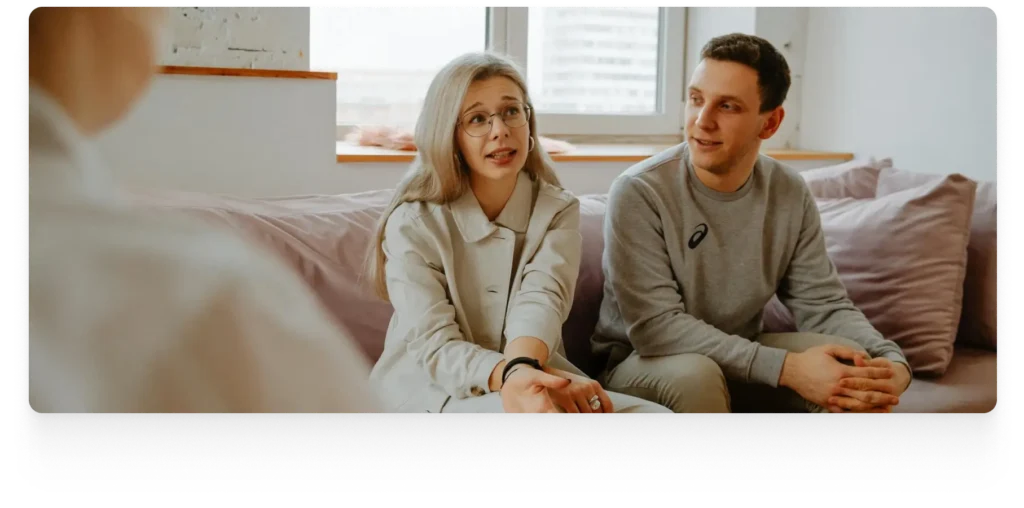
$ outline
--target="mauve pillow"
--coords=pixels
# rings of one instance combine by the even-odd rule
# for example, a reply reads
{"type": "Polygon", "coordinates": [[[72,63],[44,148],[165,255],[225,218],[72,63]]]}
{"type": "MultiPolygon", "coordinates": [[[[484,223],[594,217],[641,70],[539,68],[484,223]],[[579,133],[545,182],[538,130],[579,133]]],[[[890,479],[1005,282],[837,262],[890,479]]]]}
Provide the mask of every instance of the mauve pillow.
{"type": "MultiPolygon", "coordinates": [[[[997,192],[996,182],[977,182],[967,259],[963,298],[963,313],[957,339],[962,344],[996,350],[997,334],[997,192]]],[[[940,179],[944,175],[923,174],[889,168],[883,170],[879,178],[877,195],[881,196],[932,183],[940,179]]]]}
{"type": "Polygon", "coordinates": [[[888,158],[877,160],[873,158],[858,159],[835,165],[800,172],[813,196],[817,198],[837,199],[844,198],[871,199],[875,197],[877,182],[881,170],[892,166],[892,160],[888,158]]]}
{"type": "Polygon", "coordinates": [[[597,323],[602,299],[604,278],[602,270],[602,255],[604,246],[603,225],[607,199],[607,195],[579,195],[581,213],[582,259],[571,313],[563,326],[563,341],[568,360],[590,376],[596,376],[604,367],[603,360],[592,355],[590,340],[597,323]]]}
{"type": "MultiPolygon", "coordinates": [[[[822,199],[818,203],[827,250],[852,301],[883,336],[896,342],[902,349],[916,375],[942,375],[950,364],[960,318],[969,233],[976,183],[960,175],[949,175],[934,183],[870,199],[822,199]]],[[[775,298],[768,304],[765,314],[765,331],[794,330],[792,316],[775,298]]]]}
{"type": "Polygon", "coordinates": [[[312,287],[330,316],[357,341],[372,363],[376,362],[383,350],[385,334],[393,310],[390,304],[380,299],[372,292],[363,268],[366,250],[372,241],[376,223],[392,197],[391,190],[342,195],[316,195],[255,199],[181,192],[139,192],[136,197],[141,204],[181,210],[211,223],[230,227],[276,253],[312,287]]]}

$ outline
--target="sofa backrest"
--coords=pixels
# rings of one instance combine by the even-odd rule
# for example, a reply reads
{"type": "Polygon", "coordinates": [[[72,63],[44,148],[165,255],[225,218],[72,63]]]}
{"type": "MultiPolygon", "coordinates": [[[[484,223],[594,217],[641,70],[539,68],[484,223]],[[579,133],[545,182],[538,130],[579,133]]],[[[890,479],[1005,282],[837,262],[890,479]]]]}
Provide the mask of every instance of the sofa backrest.
{"type": "MultiPolygon", "coordinates": [[[[311,286],[327,311],[341,327],[353,335],[372,362],[379,358],[392,311],[391,305],[374,296],[363,270],[365,255],[374,235],[375,225],[392,197],[392,190],[382,190],[346,195],[315,195],[268,199],[250,199],[190,193],[147,193],[142,198],[146,204],[182,210],[208,221],[235,229],[277,254],[311,286]]],[[[606,204],[606,195],[580,195],[583,256],[572,310],[563,327],[563,340],[568,359],[587,374],[597,375],[605,360],[594,357],[590,350],[590,337],[596,325],[603,294],[604,277],[601,266],[604,245],[602,228],[606,204]]],[[[971,234],[971,246],[981,246],[969,249],[968,265],[984,267],[967,274],[964,297],[982,295],[985,306],[965,305],[962,319],[976,336],[979,329],[987,332],[983,346],[995,349],[994,319],[995,299],[995,187],[992,183],[981,195],[984,212],[976,217],[971,234]]],[[[872,179],[880,172],[872,169],[872,179]]],[[[892,170],[879,168],[882,173],[892,170]]]]}
{"type": "MultiPolygon", "coordinates": [[[[275,253],[310,285],[330,316],[357,341],[371,362],[376,362],[383,350],[385,334],[393,311],[392,307],[374,294],[363,270],[366,252],[373,239],[376,224],[392,198],[392,190],[383,190],[347,195],[314,195],[267,199],[254,199],[180,192],[139,193],[139,200],[146,205],[180,210],[213,224],[230,228],[243,234],[256,244],[275,253]]],[[[603,250],[602,223],[605,206],[605,196],[581,196],[581,224],[584,256],[572,311],[563,328],[564,341],[569,360],[591,375],[601,368],[601,360],[591,358],[589,340],[597,321],[602,291],[601,254],[603,250]]]]}

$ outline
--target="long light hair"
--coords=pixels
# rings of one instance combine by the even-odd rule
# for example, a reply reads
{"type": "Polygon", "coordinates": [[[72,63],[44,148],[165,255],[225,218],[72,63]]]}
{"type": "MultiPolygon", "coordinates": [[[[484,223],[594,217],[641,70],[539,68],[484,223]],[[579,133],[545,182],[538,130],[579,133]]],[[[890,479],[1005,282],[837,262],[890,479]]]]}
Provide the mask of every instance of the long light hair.
{"type": "Polygon", "coordinates": [[[422,202],[445,204],[455,201],[466,192],[471,192],[469,181],[470,169],[460,154],[455,136],[460,116],[461,105],[471,84],[494,77],[504,77],[513,81],[522,91],[525,103],[530,109],[529,126],[532,149],[528,154],[524,169],[534,181],[539,179],[561,188],[552,166],[550,158],[539,143],[533,106],[525,82],[517,65],[508,58],[488,52],[474,52],[457,57],[440,70],[430,84],[414,132],[414,141],[418,152],[408,171],[397,186],[393,199],[378,222],[376,234],[367,256],[367,270],[377,294],[386,301],[390,301],[386,284],[385,264],[386,260],[383,245],[387,221],[396,208],[405,202],[422,202]]]}

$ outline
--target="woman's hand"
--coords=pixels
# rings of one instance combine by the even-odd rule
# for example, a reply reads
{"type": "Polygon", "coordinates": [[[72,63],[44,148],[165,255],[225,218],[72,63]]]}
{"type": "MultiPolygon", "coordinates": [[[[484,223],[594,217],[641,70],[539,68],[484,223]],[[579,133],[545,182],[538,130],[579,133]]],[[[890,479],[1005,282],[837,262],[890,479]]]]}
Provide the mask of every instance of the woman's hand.
{"type": "Polygon", "coordinates": [[[581,376],[562,370],[546,367],[545,371],[558,377],[570,381],[562,387],[549,387],[550,396],[554,404],[566,412],[575,413],[610,413],[614,411],[612,403],[607,393],[596,380],[581,376]],[[596,410],[592,406],[594,398],[600,403],[596,410]]]}
{"type": "Polygon", "coordinates": [[[500,391],[504,411],[508,413],[549,413],[560,412],[560,408],[553,400],[552,393],[556,390],[562,390],[570,384],[569,380],[534,368],[526,365],[518,365],[513,367],[500,391]]]}

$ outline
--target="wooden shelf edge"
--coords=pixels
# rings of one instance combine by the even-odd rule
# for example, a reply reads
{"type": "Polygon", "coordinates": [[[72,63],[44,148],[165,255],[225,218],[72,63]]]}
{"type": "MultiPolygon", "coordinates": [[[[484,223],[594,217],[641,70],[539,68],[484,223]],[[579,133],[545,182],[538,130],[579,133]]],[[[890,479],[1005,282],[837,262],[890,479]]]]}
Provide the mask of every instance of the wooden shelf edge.
{"type": "Polygon", "coordinates": [[[290,70],[232,68],[180,66],[161,66],[157,68],[159,74],[174,75],[219,76],[248,77],[273,78],[300,79],[337,80],[337,73],[331,72],[302,71],[290,70]]]}
{"type": "MultiPolygon", "coordinates": [[[[633,163],[642,161],[657,153],[653,152],[649,154],[576,154],[570,153],[552,154],[551,158],[556,162],[624,162],[633,163]]],[[[833,160],[842,162],[854,159],[854,154],[841,152],[808,151],[792,150],[764,150],[764,154],[777,160],[833,160]]],[[[408,163],[414,160],[415,152],[410,151],[406,153],[337,153],[337,163],[408,163]]]]}

